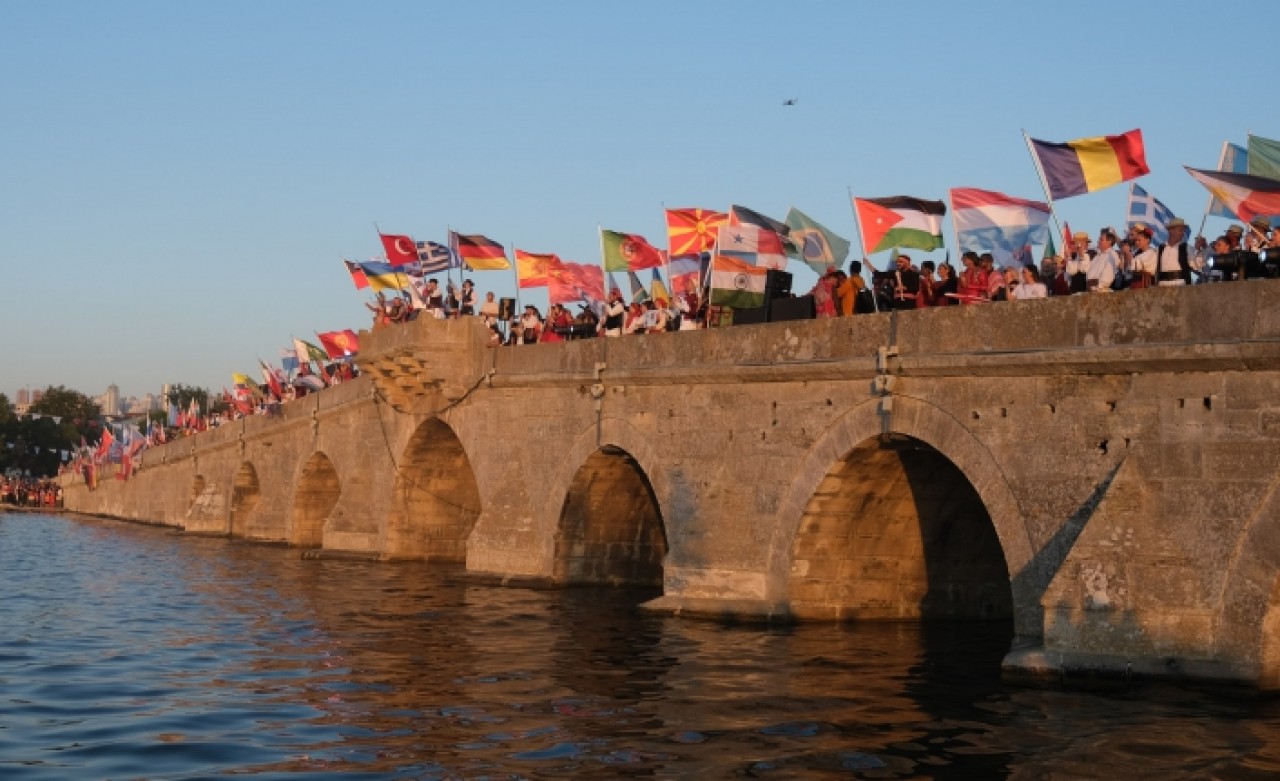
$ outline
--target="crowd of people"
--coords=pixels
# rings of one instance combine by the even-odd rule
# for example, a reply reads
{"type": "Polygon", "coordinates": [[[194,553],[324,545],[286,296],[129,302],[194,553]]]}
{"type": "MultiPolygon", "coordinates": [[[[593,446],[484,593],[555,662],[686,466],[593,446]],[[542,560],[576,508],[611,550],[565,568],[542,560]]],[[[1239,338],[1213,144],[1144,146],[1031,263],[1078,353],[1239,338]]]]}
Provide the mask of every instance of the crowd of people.
{"type": "Polygon", "coordinates": [[[63,490],[55,480],[12,475],[0,477],[0,504],[21,507],[61,507],[63,500],[63,490]]]}
{"type": "MultiPolygon", "coordinates": [[[[906,309],[1095,293],[1108,293],[1129,289],[1280,277],[1280,229],[1273,228],[1265,217],[1256,219],[1246,227],[1235,225],[1210,243],[1201,236],[1188,244],[1188,226],[1181,218],[1173,218],[1166,226],[1168,239],[1156,244],[1152,227],[1134,223],[1122,238],[1111,228],[1103,228],[1094,239],[1087,231],[1075,232],[1062,255],[1047,257],[1039,268],[1031,264],[997,269],[990,253],[965,252],[961,257],[961,270],[927,261],[916,266],[907,254],[897,255],[894,269],[872,274],[874,298],[869,303],[878,309],[906,309]]],[[[831,268],[813,290],[817,317],[836,314],[829,300],[848,307],[849,294],[844,292],[850,281],[861,290],[860,264],[854,260],[851,279],[831,268]]]]}
{"type": "MultiPolygon", "coordinates": [[[[1175,217],[1166,226],[1168,240],[1157,243],[1151,226],[1133,224],[1122,237],[1113,228],[1104,228],[1095,236],[1083,231],[1074,233],[1061,254],[1046,257],[1041,264],[998,268],[991,253],[963,252],[958,270],[948,262],[923,261],[917,265],[908,254],[898,254],[891,269],[877,270],[867,261],[851,260],[847,273],[830,266],[810,291],[813,316],[819,318],[895,310],[1019,300],[1211,282],[1280,277],[1280,232],[1261,217],[1246,226],[1234,225],[1210,243],[1201,236],[1189,243],[1187,222],[1175,217]],[[864,262],[870,272],[870,284],[863,274],[864,262]]],[[[563,304],[553,304],[545,317],[536,305],[526,305],[520,313],[505,311],[491,291],[477,306],[477,294],[470,278],[441,292],[438,281],[430,279],[423,288],[390,296],[380,292],[369,306],[375,329],[425,316],[444,318],[479,315],[490,330],[490,346],[529,344],[602,336],[609,337],[697,329],[728,322],[693,284],[669,299],[660,297],[626,303],[620,290],[613,286],[604,302],[580,305],[576,314],[563,304]]]]}

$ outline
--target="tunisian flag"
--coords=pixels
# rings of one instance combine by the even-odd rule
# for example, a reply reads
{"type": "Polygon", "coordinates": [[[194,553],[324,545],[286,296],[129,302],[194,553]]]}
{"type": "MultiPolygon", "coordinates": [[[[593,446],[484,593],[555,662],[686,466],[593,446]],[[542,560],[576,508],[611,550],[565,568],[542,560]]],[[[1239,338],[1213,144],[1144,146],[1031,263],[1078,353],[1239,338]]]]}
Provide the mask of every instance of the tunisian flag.
{"type": "Polygon", "coordinates": [[[389,264],[395,266],[417,263],[419,259],[415,243],[410,236],[402,235],[397,235],[379,234],[384,247],[387,258],[389,264]]]}
{"type": "Polygon", "coordinates": [[[358,338],[354,331],[348,329],[339,331],[321,333],[317,334],[329,357],[337,359],[349,354],[354,354],[358,352],[358,338]]]}

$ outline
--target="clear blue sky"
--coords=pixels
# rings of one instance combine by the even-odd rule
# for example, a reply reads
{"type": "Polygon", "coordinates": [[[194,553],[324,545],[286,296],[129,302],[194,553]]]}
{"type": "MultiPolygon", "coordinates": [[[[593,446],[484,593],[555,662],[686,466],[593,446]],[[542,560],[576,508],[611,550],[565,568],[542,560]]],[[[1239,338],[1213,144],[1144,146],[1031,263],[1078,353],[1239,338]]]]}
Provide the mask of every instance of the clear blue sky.
{"type": "MultiPolygon", "coordinates": [[[[598,225],[645,235],[664,246],[663,206],[725,209],[732,202],[781,218],[793,204],[850,239],[854,230],[846,188],[861,196],[909,195],[945,200],[948,187],[971,185],[1039,199],[1043,194],[1020,131],[1055,142],[1142,128],[1153,173],[1140,183],[1195,226],[1207,197],[1180,165],[1215,167],[1223,140],[1243,142],[1247,131],[1280,138],[1274,103],[1274,55],[1265,35],[1276,10],[1271,3],[1048,3],[468,2],[76,2],[5,0],[0,12],[0,258],[6,278],[0,289],[0,393],[59,383],[95,395],[114,382],[125,395],[141,395],[171,381],[220,389],[233,371],[255,373],[258,356],[273,361],[292,336],[369,324],[367,313],[339,261],[381,254],[374,228],[440,241],[448,227],[579,262],[599,262],[598,225]]],[[[1090,230],[1123,223],[1126,187],[1059,202],[1058,217],[1090,230]]],[[[472,273],[479,290],[512,291],[509,272],[472,273]]],[[[793,262],[797,289],[812,285],[814,275],[793,262]]],[[[545,292],[525,296],[545,309],[545,292]]],[[[1206,234],[1226,228],[1211,218],[1206,234]]]]}

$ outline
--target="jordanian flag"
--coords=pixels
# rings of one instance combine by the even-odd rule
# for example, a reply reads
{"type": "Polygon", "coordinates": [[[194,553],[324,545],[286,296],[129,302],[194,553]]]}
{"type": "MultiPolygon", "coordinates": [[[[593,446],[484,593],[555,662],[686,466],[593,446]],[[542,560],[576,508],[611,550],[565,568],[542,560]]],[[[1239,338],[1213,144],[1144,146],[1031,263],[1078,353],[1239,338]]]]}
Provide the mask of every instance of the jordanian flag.
{"type": "Polygon", "coordinates": [[[904,196],[893,196],[882,198],[854,198],[853,202],[860,224],[865,255],[896,247],[931,250],[943,247],[942,230],[942,220],[946,213],[946,205],[940,201],[930,201],[904,196]]]}
{"type": "Polygon", "coordinates": [[[710,304],[740,308],[750,308],[763,306],[765,302],[768,268],[754,265],[730,256],[718,255],[712,260],[710,304]]]}

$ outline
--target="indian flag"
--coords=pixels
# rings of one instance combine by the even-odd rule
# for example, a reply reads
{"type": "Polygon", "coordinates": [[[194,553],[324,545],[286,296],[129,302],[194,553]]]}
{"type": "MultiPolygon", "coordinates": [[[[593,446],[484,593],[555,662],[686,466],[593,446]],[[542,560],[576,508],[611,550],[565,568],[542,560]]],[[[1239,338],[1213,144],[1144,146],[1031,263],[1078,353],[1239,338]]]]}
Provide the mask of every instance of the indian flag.
{"type": "Polygon", "coordinates": [[[765,305],[765,293],[768,268],[763,266],[757,266],[730,256],[718,255],[712,259],[710,304],[740,308],[759,307],[765,305]]]}
{"type": "Polygon", "coordinates": [[[853,202],[861,230],[865,254],[870,255],[876,252],[896,247],[932,250],[943,246],[942,231],[942,220],[946,213],[946,205],[940,201],[930,201],[904,196],[892,196],[881,198],[854,198],[853,202]]]}

